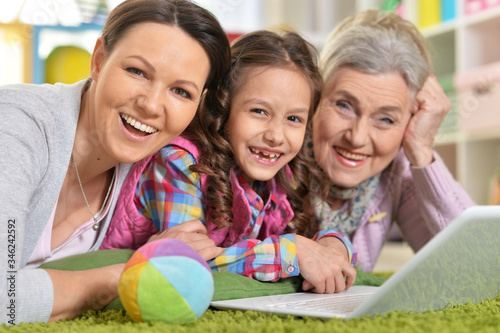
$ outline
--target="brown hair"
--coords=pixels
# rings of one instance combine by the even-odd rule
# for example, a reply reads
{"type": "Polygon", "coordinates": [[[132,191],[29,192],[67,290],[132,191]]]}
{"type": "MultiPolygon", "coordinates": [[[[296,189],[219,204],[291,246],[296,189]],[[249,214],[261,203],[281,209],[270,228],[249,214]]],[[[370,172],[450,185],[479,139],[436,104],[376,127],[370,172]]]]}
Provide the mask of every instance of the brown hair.
{"type": "MultiPolygon", "coordinates": [[[[308,118],[308,126],[321,98],[322,84],[322,79],[316,64],[316,50],[298,34],[291,31],[287,31],[280,33],[262,30],[247,34],[234,41],[231,47],[232,59],[231,68],[217,94],[217,98],[213,100],[205,99],[199,111],[190,125],[184,135],[195,142],[200,151],[200,157],[196,165],[191,166],[192,171],[206,174],[208,185],[205,199],[207,220],[219,227],[232,225],[233,216],[232,211],[232,194],[230,174],[230,169],[236,165],[233,152],[226,133],[226,129],[231,107],[231,97],[237,93],[250,70],[263,66],[292,68],[300,71],[310,82],[312,100],[310,106],[308,118]]],[[[291,169],[297,186],[294,188],[287,177],[285,168],[281,169],[276,176],[277,183],[284,189],[295,215],[293,223],[294,231],[301,232],[305,230],[310,221],[310,216],[303,213],[304,205],[304,198],[308,197],[311,174],[314,170],[309,161],[302,151],[293,159],[288,164],[291,169]]]]}
{"type": "Polygon", "coordinates": [[[182,30],[200,44],[205,51],[210,61],[210,71],[205,86],[210,90],[215,90],[226,73],[230,63],[230,55],[229,42],[225,33],[217,20],[211,13],[199,6],[187,0],[126,0],[116,7],[109,15],[102,31],[102,36],[104,37],[106,50],[111,53],[116,44],[124,35],[127,30],[134,25],[145,22],[156,22],[174,26],[182,30]]]}

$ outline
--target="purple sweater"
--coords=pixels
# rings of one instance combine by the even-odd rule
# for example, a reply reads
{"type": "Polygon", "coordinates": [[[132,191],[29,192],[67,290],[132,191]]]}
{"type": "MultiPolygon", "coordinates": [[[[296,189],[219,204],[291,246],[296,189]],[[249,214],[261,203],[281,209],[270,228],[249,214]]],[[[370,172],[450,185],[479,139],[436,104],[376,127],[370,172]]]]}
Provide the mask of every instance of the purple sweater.
{"type": "Polygon", "coordinates": [[[475,204],[460,184],[456,182],[437,153],[434,153],[434,162],[427,167],[419,168],[411,166],[402,149],[395,160],[383,172],[374,198],[370,205],[365,212],[355,232],[350,235],[354,248],[358,254],[358,266],[363,270],[369,272],[373,270],[382,247],[386,240],[393,221],[397,223],[405,240],[416,251],[423,247],[432,237],[446,226],[465,209],[475,204]]]}

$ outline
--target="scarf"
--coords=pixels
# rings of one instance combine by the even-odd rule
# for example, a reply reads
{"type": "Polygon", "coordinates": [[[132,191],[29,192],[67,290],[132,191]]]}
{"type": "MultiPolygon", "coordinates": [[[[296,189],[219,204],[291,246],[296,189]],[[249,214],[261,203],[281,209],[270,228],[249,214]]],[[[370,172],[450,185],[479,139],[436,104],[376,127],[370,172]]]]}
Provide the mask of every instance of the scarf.
{"type": "MultiPolygon", "coordinates": [[[[338,209],[332,209],[330,205],[326,202],[317,197],[312,198],[316,220],[320,225],[318,230],[330,230],[332,229],[347,235],[351,234],[357,227],[361,219],[374,197],[380,180],[380,174],[377,174],[354,187],[348,188],[341,187],[334,184],[330,184],[330,195],[336,198],[347,200],[347,204],[338,209]]],[[[305,138],[304,148],[308,156],[314,159],[314,153],[312,140],[312,136],[309,132],[305,138]]]]}

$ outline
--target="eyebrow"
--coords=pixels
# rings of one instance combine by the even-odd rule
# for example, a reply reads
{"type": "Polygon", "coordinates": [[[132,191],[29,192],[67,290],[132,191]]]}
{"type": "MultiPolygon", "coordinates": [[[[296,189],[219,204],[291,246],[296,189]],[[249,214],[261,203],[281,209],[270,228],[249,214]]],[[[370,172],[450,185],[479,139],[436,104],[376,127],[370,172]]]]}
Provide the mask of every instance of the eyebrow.
{"type": "MultiPolygon", "coordinates": [[[[252,98],[250,99],[245,101],[245,104],[248,104],[253,103],[262,105],[267,108],[272,110],[272,106],[267,102],[258,98],[252,98]]],[[[310,109],[306,108],[297,108],[292,110],[294,111],[292,112],[303,113],[308,113],[310,109]]]]}
{"type": "Polygon", "coordinates": [[[134,58],[139,60],[144,63],[144,64],[148,69],[150,71],[154,73],[156,72],[156,71],[153,65],[149,62],[143,57],[139,55],[133,55],[128,57],[129,58],[134,58]]]}
{"type": "MultiPolygon", "coordinates": [[[[155,73],[156,73],[156,70],[152,64],[143,57],[139,55],[133,55],[128,57],[129,58],[133,58],[137,59],[142,62],[147,68],[150,72],[155,73]]],[[[196,92],[199,92],[200,90],[197,85],[193,82],[188,80],[176,80],[175,82],[176,84],[185,85],[189,85],[196,89],[196,92]]]]}
{"type": "MultiPolygon", "coordinates": [[[[344,90],[340,90],[335,92],[338,94],[340,94],[345,96],[345,97],[353,102],[353,104],[359,105],[360,104],[360,100],[349,92],[349,91],[344,90]]],[[[396,106],[386,105],[388,106],[383,106],[378,108],[377,110],[380,111],[388,111],[386,112],[393,111],[402,112],[402,110],[400,107],[396,106]]]]}

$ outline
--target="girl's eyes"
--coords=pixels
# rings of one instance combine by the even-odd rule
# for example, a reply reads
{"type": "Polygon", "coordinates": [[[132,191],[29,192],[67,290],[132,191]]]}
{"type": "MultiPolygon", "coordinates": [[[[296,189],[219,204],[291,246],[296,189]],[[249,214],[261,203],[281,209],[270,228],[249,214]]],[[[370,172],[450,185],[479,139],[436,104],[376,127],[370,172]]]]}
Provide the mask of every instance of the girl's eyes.
{"type": "MultiPolygon", "coordinates": [[[[303,123],[304,121],[301,117],[295,116],[288,116],[286,119],[289,121],[296,123],[303,123]]],[[[257,109],[251,109],[250,112],[260,115],[267,115],[267,112],[264,110],[256,108],[257,109]]]]}
{"type": "Polygon", "coordinates": [[[173,92],[178,95],[184,98],[191,99],[191,94],[185,90],[181,88],[173,88],[173,92]]]}
{"type": "Polygon", "coordinates": [[[260,109],[251,109],[250,111],[254,113],[260,114],[261,115],[265,115],[266,113],[264,110],[260,109]]]}
{"type": "Polygon", "coordinates": [[[298,122],[302,123],[303,122],[302,118],[295,116],[291,116],[287,118],[289,120],[293,122],[298,122]]]}

